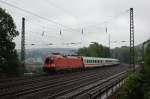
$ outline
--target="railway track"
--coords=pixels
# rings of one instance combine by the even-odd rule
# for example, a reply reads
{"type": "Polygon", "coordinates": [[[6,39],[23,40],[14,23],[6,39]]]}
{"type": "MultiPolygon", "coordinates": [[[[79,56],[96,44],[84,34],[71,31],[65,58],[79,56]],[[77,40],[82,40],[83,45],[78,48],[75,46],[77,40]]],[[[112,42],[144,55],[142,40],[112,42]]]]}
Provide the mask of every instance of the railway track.
{"type": "MultiPolygon", "coordinates": [[[[0,91],[0,95],[1,99],[12,98],[28,98],[28,99],[32,98],[41,99],[41,98],[50,99],[55,98],[59,96],[67,93],[82,87],[86,86],[95,82],[103,79],[115,74],[123,71],[127,69],[127,67],[125,66],[117,66],[113,67],[101,68],[95,70],[91,70],[83,72],[72,73],[68,74],[58,75],[47,76],[39,77],[31,79],[27,79],[27,81],[22,80],[14,81],[9,85],[9,83],[5,84],[5,87],[1,88],[0,91]],[[9,88],[5,88],[8,84],[9,88]],[[13,85],[15,86],[12,86],[13,85]]],[[[5,82],[1,83],[0,84],[1,87],[4,83],[5,82]]]]}
{"type": "MultiPolygon", "coordinates": [[[[12,78],[7,80],[7,79],[3,81],[0,82],[0,90],[5,90],[10,88],[22,86],[27,85],[31,85],[33,83],[37,83],[43,81],[48,81],[56,79],[60,78],[59,79],[63,78],[67,76],[68,77],[77,76],[82,74],[82,72],[84,72],[84,75],[91,72],[95,72],[98,70],[93,70],[95,71],[86,71],[72,73],[59,75],[55,74],[57,75],[53,75],[47,76],[49,75],[43,76],[39,76],[31,77],[27,78],[29,77],[26,78],[26,77],[16,79],[15,77],[14,81],[12,78]]],[[[102,68],[101,70],[102,72],[104,68],[102,68]]]]}
{"type": "MultiPolygon", "coordinates": [[[[62,78],[68,76],[79,75],[82,73],[80,72],[75,72],[77,73],[64,74],[58,75],[60,74],[50,75],[44,75],[40,76],[26,77],[13,78],[9,79],[4,79],[4,82],[2,79],[0,82],[0,90],[2,89],[11,88],[9,87],[13,88],[11,87],[21,86],[26,84],[27,86],[27,84],[39,82],[48,80],[53,79],[53,80],[59,78],[57,77],[62,78]]],[[[89,71],[84,71],[84,73],[88,72],[89,71]]]]}
{"type": "MultiPolygon", "coordinates": [[[[37,94],[41,94],[40,97],[42,98],[43,96],[47,95],[48,92],[48,95],[51,95],[50,99],[60,95],[64,93],[66,93],[73,90],[73,89],[77,89],[78,88],[86,85],[95,81],[96,78],[103,79],[98,77],[100,77],[99,74],[92,73],[94,74],[83,76],[85,77],[78,77],[78,79],[75,79],[63,82],[58,82],[58,86],[57,83],[54,87],[53,85],[51,86],[46,86],[46,90],[45,88],[44,93],[43,95],[43,91],[40,91],[30,95],[28,98],[30,98],[30,96],[33,97],[37,96],[35,95],[37,94]]],[[[101,75],[102,76],[107,75],[105,74],[109,72],[106,72],[101,75]]],[[[39,96],[37,97],[35,98],[39,98],[39,96]]]]}
{"type": "MultiPolygon", "coordinates": [[[[47,79],[41,82],[37,81],[33,82],[28,83],[30,84],[24,85],[19,87],[19,86],[14,87],[3,90],[3,93],[1,90],[0,96],[7,95],[11,93],[12,94],[17,92],[18,91],[26,91],[27,89],[27,92],[30,88],[30,90],[33,89],[43,87],[50,85],[57,84],[55,83],[61,82],[68,79],[68,78],[62,78],[58,79],[54,78],[56,79],[47,79]],[[9,91],[6,93],[6,92],[8,89],[9,91]],[[34,83],[36,84],[33,84],[34,83]]],[[[70,77],[69,76],[69,80],[73,80],[78,78],[79,76],[79,74],[75,75],[70,77]]],[[[93,72],[91,72],[85,75],[86,74],[81,75],[80,73],[80,77],[84,78],[85,77],[89,75],[93,75],[93,72]]]]}

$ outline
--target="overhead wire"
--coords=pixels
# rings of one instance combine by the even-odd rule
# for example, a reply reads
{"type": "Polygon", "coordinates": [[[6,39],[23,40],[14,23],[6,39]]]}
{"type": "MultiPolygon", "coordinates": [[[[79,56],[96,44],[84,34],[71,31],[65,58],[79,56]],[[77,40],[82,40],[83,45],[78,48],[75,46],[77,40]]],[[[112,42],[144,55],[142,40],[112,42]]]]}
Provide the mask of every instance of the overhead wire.
{"type": "Polygon", "coordinates": [[[60,9],[62,11],[71,16],[80,22],[80,23],[82,26],[84,22],[84,24],[87,23],[82,20],[79,20],[81,19],[77,16],[73,14],[69,11],[59,5],[58,5],[54,3],[50,0],[43,0],[46,2],[50,5],[55,7],[56,8],[60,9]]]}
{"type": "Polygon", "coordinates": [[[77,32],[80,32],[77,30],[72,28],[57,22],[49,19],[45,17],[39,15],[30,11],[26,10],[15,5],[9,3],[1,0],[0,2],[4,4],[12,7],[24,12],[37,17],[44,20],[48,21],[52,23],[57,24],[65,28],[67,28],[77,32]]]}
{"type": "MultiPolygon", "coordinates": [[[[45,27],[49,29],[50,28],[53,29],[57,31],[56,29],[58,29],[58,28],[53,28],[48,25],[43,25],[38,22],[36,23],[33,22],[36,26],[37,24],[41,26],[38,27],[38,29],[41,28],[41,31],[45,31],[45,30],[42,30],[45,27]]],[[[69,31],[68,29],[61,29],[61,33],[62,31],[69,31]]],[[[50,32],[46,30],[46,32],[50,32]]],[[[27,21],[29,20],[29,17],[27,21]]],[[[20,26],[20,28],[22,27],[20,26]]],[[[57,33],[60,34],[60,33],[57,33]]],[[[18,14],[17,15],[18,16],[18,14]]],[[[33,21],[33,20],[32,21],[33,21]]],[[[37,28],[37,27],[36,27],[37,28]]],[[[59,31],[58,32],[59,32],[59,31]]]]}
{"type": "MultiPolygon", "coordinates": [[[[95,28],[99,28],[99,26],[101,26],[105,24],[105,25],[109,25],[107,24],[110,23],[114,20],[128,12],[129,12],[129,9],[125,9],[127,10],[123,11],[109,19],[110,20],[106,20],[100,23],[95,25],[90,25],[83,28],[88,28],[92,27],[95,28]]],[[[107,26],[102,27],[105,29],[106,27],[107,26]]]]}
{"type": "MultiPolygon", "coordinates": [[[[27,13],[40,18],[41,19],[45,20],[49,22],[57,24],[63,27],[67,28],[76,32],[80,32],[74,29],[59,23],[44,17],[32,12],[19,7],[9,3],[2,1],[0,1],[0,2],[4,4],[12,7],[27,13]]],[[[68,13],[68,11],[60,7],[59,7],[53,3],[50,3],[53,5],[58,8],[62,9],[66,12],[68,13]]],[[[110,20],[109,21],[112,21],[116,16],[114,17],[110,20]]],[[[83,29],[82,27],[82,32],[80,31],[83,35],[83,29]]],[[[108,23],[109,22],[107,21],[104,23],[108,23]]],[[[69,14],[73,16],[73,15],[69,13],[69,14]]],[[[117,16],[117,17],[118,17],[119,16],[117,16]]],[[[62,33],[62,30],[61,31],[62,33]]]]}
{"type": "Polygon", "coordinates": [[[59,5],[56,4],[49,0],[43,0],[45,1],[49,4],[57,8],[62,10],[64,12],[70,15],[76,19],[79,20],[77,16],[74,15],[70,12],[59,5]]]}

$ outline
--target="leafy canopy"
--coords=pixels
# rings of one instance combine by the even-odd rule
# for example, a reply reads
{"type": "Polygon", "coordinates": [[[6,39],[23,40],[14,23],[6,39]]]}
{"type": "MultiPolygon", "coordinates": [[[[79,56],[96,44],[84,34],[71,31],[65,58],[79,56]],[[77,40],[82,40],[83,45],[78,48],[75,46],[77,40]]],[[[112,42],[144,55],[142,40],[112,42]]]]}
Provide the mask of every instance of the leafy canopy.
{"type": "Polygon", "coordinates": [[[85,47],[78,49],[77,54],[81,56],[85,56],[96,57],[110,57],[109,50],[109,48],[102,46],[102,45],[95,42],[94,43],[89,45],[89,47],[85,47]]]}
{"type": "Polygon", "coordinates": [[[14,37],[15,37],[20,34],[19,33],[16,29],[16,26],[13,20],[13,19],[10,14],[5,11],[4,9],[0,8],[0,76],[4,75],[7,76],[11,76],[17,74],[18,74],[19,70],[18,65],[19,67],[17,55],[15,48],[15,43],[13,41],[14,37]]]}

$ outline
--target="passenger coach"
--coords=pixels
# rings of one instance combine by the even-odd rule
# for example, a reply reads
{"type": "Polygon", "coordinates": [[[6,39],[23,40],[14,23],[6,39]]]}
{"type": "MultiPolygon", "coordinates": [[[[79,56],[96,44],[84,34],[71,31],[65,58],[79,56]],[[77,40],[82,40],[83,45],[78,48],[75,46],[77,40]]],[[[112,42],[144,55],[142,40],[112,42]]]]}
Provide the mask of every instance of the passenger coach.
{"type": "Polygon", "coordinates": [[[94,67],[107,66],[120,64],[119,60],[117,59],[107,58],[103,58],[89,57],[81,57],[83,58],[84,66],[85,67],[94,67]]]}

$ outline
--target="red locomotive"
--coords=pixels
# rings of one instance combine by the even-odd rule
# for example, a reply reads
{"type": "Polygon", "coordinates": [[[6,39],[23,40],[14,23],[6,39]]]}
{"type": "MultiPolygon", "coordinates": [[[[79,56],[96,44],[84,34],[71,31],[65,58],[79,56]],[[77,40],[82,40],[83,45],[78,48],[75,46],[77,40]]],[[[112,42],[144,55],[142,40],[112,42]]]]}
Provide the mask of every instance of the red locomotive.
{"type": "Polygon", "coordinates": [[[72,56],[66,56],[58,53],[54,53],[50,55],[45,59],[43,68],[44,72],[49,72],[57,70],[71,69],[80,68],[89,68],[96,67],[107,66],[119,64],[119,60],[110,58],[104,58],[88,57],[72,56]]]}

